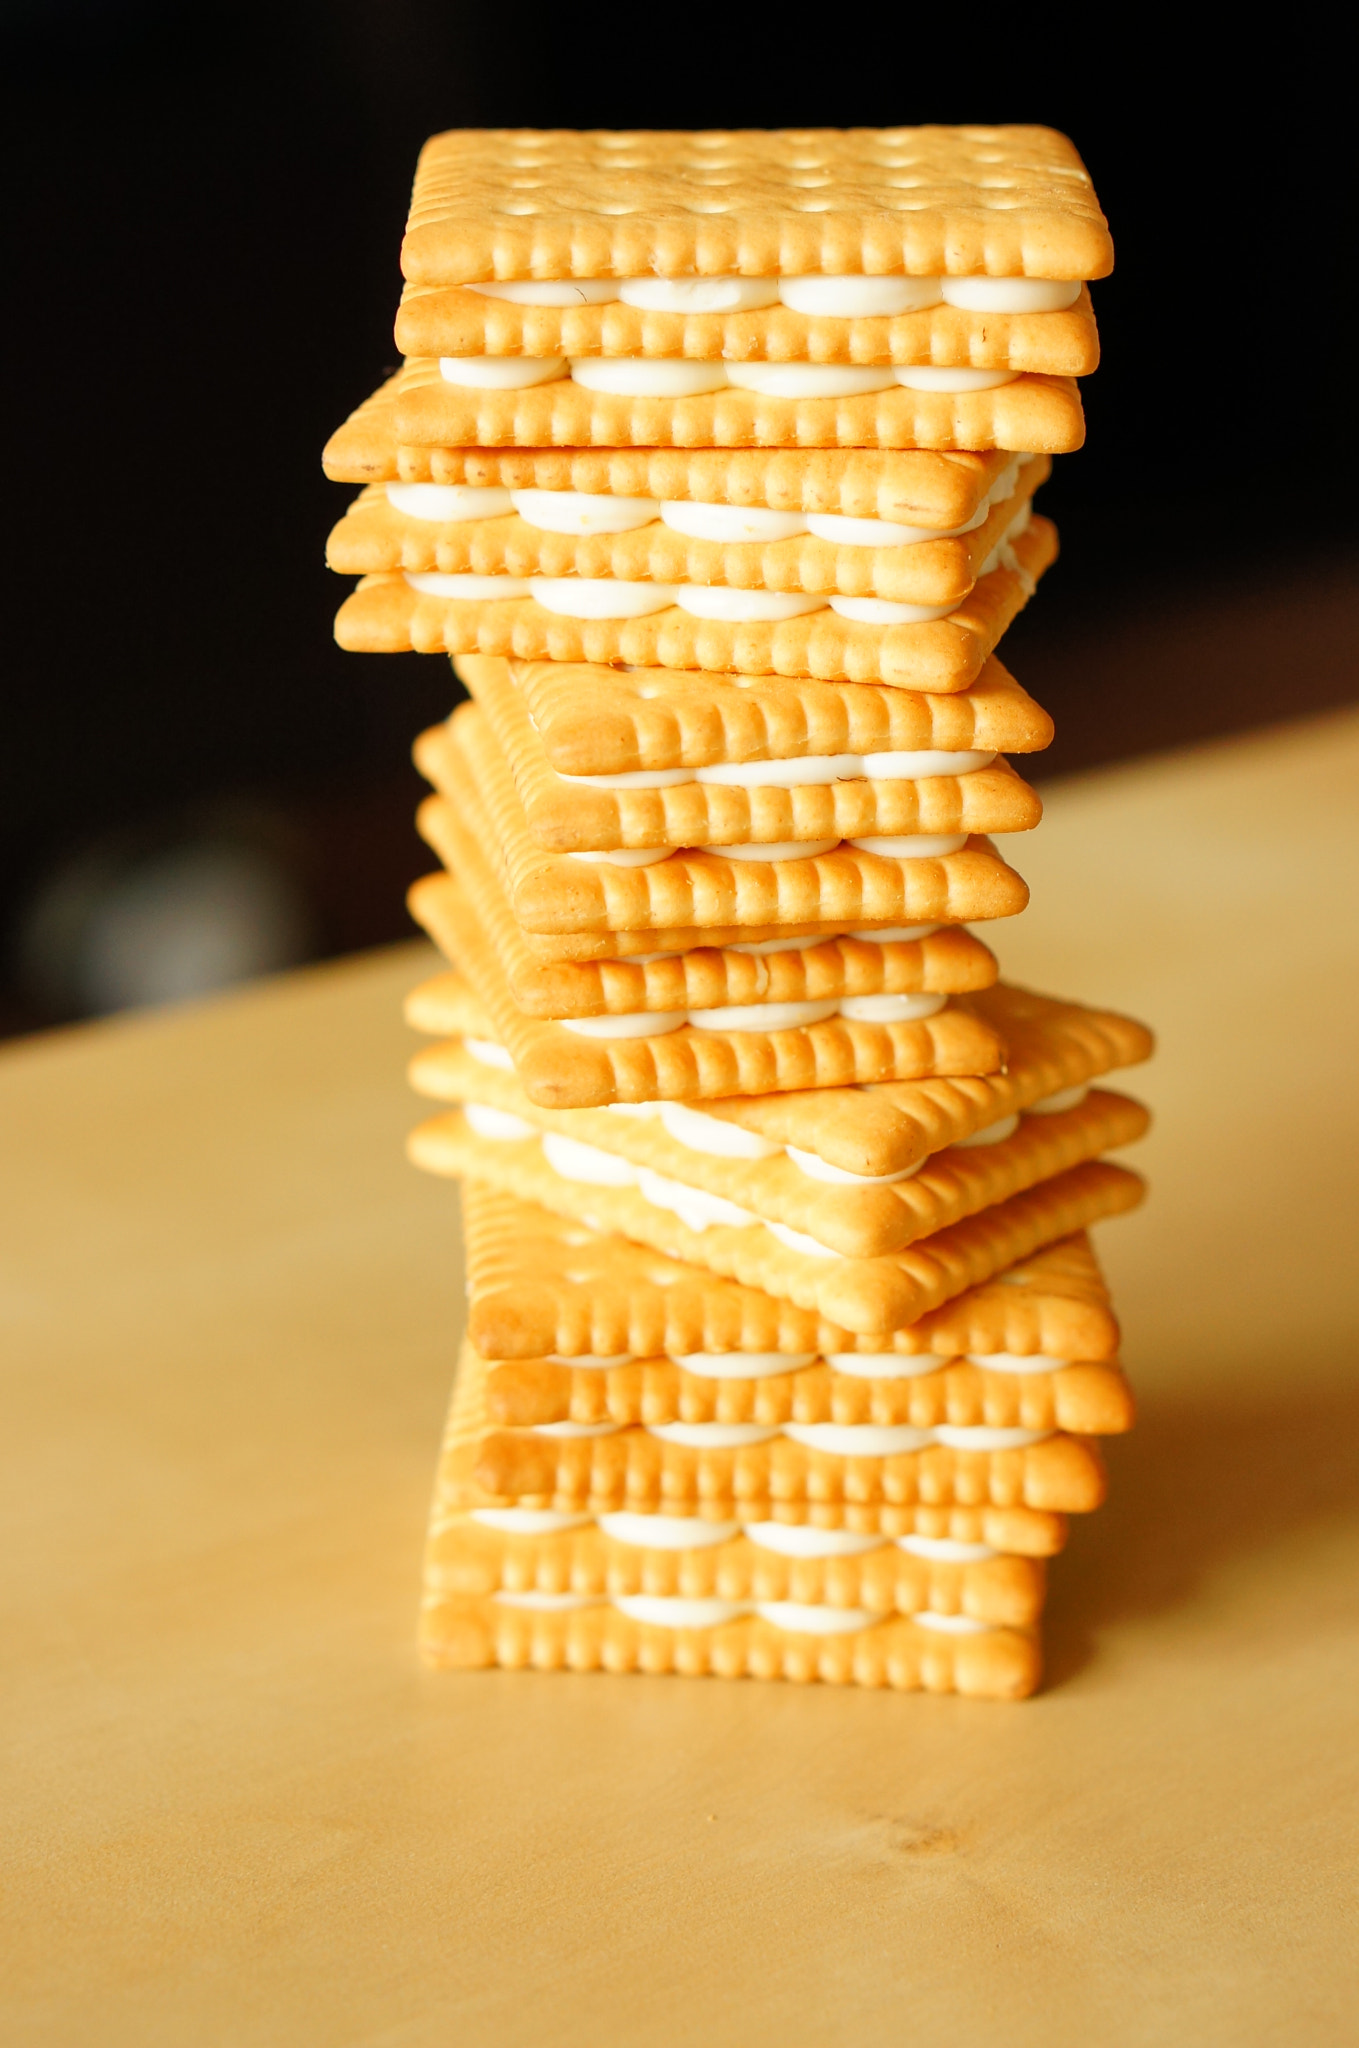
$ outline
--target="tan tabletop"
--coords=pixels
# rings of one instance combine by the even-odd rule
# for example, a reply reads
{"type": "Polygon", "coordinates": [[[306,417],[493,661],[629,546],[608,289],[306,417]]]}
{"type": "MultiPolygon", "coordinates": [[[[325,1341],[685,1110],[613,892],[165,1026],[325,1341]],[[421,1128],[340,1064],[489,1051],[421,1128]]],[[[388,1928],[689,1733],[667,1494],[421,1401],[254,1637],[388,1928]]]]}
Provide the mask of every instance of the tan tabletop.
{"type": "Polygon", "coordinates": [[[417,946],[298,976],[213,1004],[21,1043],[1,1060],[4,1584],[4,2040],[117,2048],[700,2044],[1003,2044],[1350,2042],[1355,2036],[1355,1782],[1359,1758],[1356,1011],[1359,1006],[1359,716],[1094,777],[1052,791],[1047,822],[1020,856],[1036,905],[1000,942],[1006,968],[1047,988],[1124,1006],[1158,1025],[1164,1050],[1144,1083],[1160,1122],[1139,1157],[1156,1183],[1148,1209],[1101,1232],[1144,1405],[1140,1431],[1113,1453],[1113,1497],[1056,1566],[1048,1691],[1023,1706],[721,1682],[422,1672],[412,1650],[419,1542],[460,1314],[455,1193],[405,1168],[400,996],[428,959],[417,946]]]}

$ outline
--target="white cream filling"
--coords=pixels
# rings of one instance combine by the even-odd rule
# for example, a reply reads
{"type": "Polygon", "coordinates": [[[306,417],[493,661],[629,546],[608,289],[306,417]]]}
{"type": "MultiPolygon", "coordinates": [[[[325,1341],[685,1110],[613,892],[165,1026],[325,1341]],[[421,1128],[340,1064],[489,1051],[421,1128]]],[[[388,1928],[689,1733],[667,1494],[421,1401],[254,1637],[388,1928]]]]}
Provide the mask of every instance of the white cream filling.
{"type": "Polygon", "coordinates": [[[981,276],[821,275],[751,278],[723,274],[710,277],[486,281],[466,284],[460,288],[521,305],[565,308],[620,300],[637,308],[682,314],[750,310],[781,302],[805,315],[838,318],[888,317],[945,303],[964,309],[998,313],[1046,312],[1066,309],[1080,296],[1081,281],[981,276]]]}
{"type": "Polygon", "coordinates": [[[796,1558],[825,1558],[862,1555],[884,1547],[888,1539],[878,1534],[862,1534],[844,1530],[828,1530],[805,1525],[765,1521],[744,1526],[743,1533],[757,1547],[784,1556],[796,1558]]]}
{"type": "Polygon", "coordinates": [[[883,276],[810,274],[780,278],[778,295],[788,308],[809,316],[840,318],[889,317],[941,303],[941,279],[934,277],[883,276]]]}
{"type": "Polygon", "coordinates": [[[953,1539],[908,1535],[894,1539],[898,1548],[905,1552],[931,1561],[955,1563],[985,1562],[1001,1553],[986,1543],[968,1543],[953,1539]]]}
{"type": "Polygon", "coordinates": [[[727,368],[720,362],[672,358],[640,357],[577,357],[570,360],[570,375],[578,385],[598,393],[630,397],[680,398],[710,393],[728,386],[727,368]]]}
{"type": "Polygon", "coordinates": [[[966,843],[967,833],[949,834],[872,835],[852,838],[843,843],[859,850],[882,857],[900,859],[937,858],[959,851],[966,843]]]}
{"type": "Polygon", "coordinates": [[[844,935],[849,938],[865,942],[882,944],[914,942],[929,936],[941,928],[936,922],[912,925],[890,926],[852,930],[844,935]]]}
{"type": "Polygon", "coordinates": [[[895,381],[905,388],[917,391],[957,394],[996,388],[1015,380],[1020,373],[1006,369],[981,369],[959,366],[914,365],[896,367],[895,381]]]}
{"type": "Polygon", "coordinates": [[[690,1149],[710,1156],[754,1160],[775,1156],[782,1150],[782,1146],[742,1127],[705,1113],[680,1102],[662,1102],[659,1106],[661,1122],[670,1136],[690,1149]]]}
{"type": "Polygon", "coordinates": [[[551,1166],[561,1177],[581,1184],[621,1187],[636,1186],[638,1171],[630,1161],[554,1131],[542,1133],[541,1143],[544,1155],[551,1166]]]}
{"type": "Polygon", "coordinates": [[[512,1507],[499,1509],[479,1509],[471,1511],[471,1519],[479,1524],[507,1534],[522,1536],[536,1536],[559,1533],[568,1529],[586,1525],[593,1519],[588,1515],[512,1507]]]}
{"type": "Polygon", "coordinates": [[[640,309],[683,314],[754,310],[778,303],[781,283],[777,278],[749,278],[732,275],[687,278],[645,277],[621,280],[618,290],[623,303],[640,309]]]}
{"type": "Polygon", "coordinates": [[[594,1018],[558,1020],[562,1028],[582,1037],[601,1039],[623,1039],[641,1037],[663,1036],[681,1028],[688,1020],[688,1011],[658,1011],[606,1015],[594,1018]]]}
{"type": "Polygon", "coordinates": [[[908,604],[874,597],[854,597],[835,594],[826,599],[828,607],[838,615],[852,622],[877,625],[912,624],[928,623],[947,616],[958,608],[961,601],[933,606],[908,604]]]}
{"type": "Polygon", "coordinates": [[[682,595],[675,587],[638,579],[565,577],[557,578],[534,576],[527,579],[504,579],[516,583],[524,581],[524,590],[506,594],[530,594],[545,610],[560,616],[583,619],[620,619],[647,616],[675,605],[682,595]]]}
{"type": "Polygon", "coordinates": [[[686,1371],[700,1377],[727,1379],[770,1377],[804,1369],[815,1362],[817,1353],[783,1354],[781,1353],[714,1353],[675,1354],[674,1362],[686,1371]]]}
{"type": "Polygon", "coordinates": [[[966,1354],[968,1362],[984,1370],[1020,1375],[1062,1371],[1073,1361],[1044,1354],[1014,1354],[1007,1351],[988,1354],[966,1354]]]}
{"type": "MultiPolygon", "coordinates": [[[[948,996],[931,992],[839,997],[694,1008],[690,1010],[617,1012],[590,1018],[552,1020],[576,1035],[604,1040],[668,1035],[688,1023],[695,1030],[734,1032],[770,1032],[809,1027],[839,1014],[851,1021],[886,1024],[920,1020],[936,1014],[947,1004],[948,996]]],[[[640,1105],[611,1105],[632,1114],[645,1113],[640,1105]]]]}
{"type": "Polygon", "coordinates": [[[753,1610],[756,1616],[782,1631],[802,1634],[827,1635],[857,1632],[875,1625],[885,1617],[861,1609],[835,1608],[825,1606],[782,1601],[755,1603],[753,1610]]]}
{"type": "Polygon", "coordinates": [[[796,362],[747,362],[727,365],[727,378],[732,387],[771,397],[794,399],[868,395],[894,386],[898,377],[892,366],[858,366],[796,362]]]}
{"type": "Polygon", "coordinates": [[[617,1433],[622,1425],[613,1422],[593,1423],[584,1423],[566,1420],[530,1426],[530,1433],[549,1438],[572,1439],[594,1438],[617,1433]]]}
{"type": "Polygon", "coordinates": [[[725,585],[690,585],[677,586],[673,602],[692,616],[718,621],[737,623],[779,622],[826,608],[827,599],[821,595],[738,588],[725,585]]]}
{"type": "Polygon", "coordinates": [[[779,1222],[767,1221],[765,1226],[774,1237],[787,1248],[803,1255],[823,1258],[840,1258],[844,1255],[809,1236],[779,1222]]]}
{"type": "Polygon", "coordinates": [[[722,1006],[690,1011],[690,1023],[697,1030],[744,1032],[808,1028],[838,1013],[847,998],[824,998],[790,1002],[722,1006]]]}
{"type": "Polygon", "coordinates": [[[613,1604],[619,1612],[640,1624],[670,1628],[710,1628],[740,1618],[748,1609],[745,1603],[708,1599],[636,1594],[615,1596],[613,1604]]]}
{"type": "Polygon", "coordinates": [[[963,1634],[991,1632],[992,1625],[961,1615],[945,1615],[922,1610],[909,1617],[920,1626],[943,1633],[963,1634]]]}
{"type": "Polygon", "coordinates": [[[685,1447],[704,1449],[720,1449],[737,1448],[768,1442],[780,1434],[776,1427],[744,1423],[700,1423],[674,1422],[669,1424],[648,1426],[648,1434],[661,1441],[685,1447]]]}
{"type": "Polygon", "coordinates": [[[461,388],[485,390],[509,390],[529,388],[562,378],[567,374],[567,360],[563,357],[541,357],[468,355],[460,357],[443,357],[439,359],[440,375],[445,382],[461,388]]]}
{"type": "Polygon", "coordinates": [[[704,849],[717,857],[755,862],[773,862],[815,858],[830,852],[842,843],[838,838],[816,840],[755,843],[751,842],[704,849]]]}
{"type": "Polygon", "coordinates": [[[608,849],[573,852],[565,857],[584,863],[608,865],[624,868],[638,868],[658,864],[682,849],[668,847],[608,849]]]}
{"type": "Polygon", "coordinates": [[[1024,1113],[1042,1115],[1060,1113],[1080,1105],[1087,1098],[1090,1084],[1084,1083],[1058,1091],[1029,1105],[1024,1113]]]}
{"type": "Polygon", "coordinates": [[[935,1440],[932,1430],[903,1426],[815,1424],[788,1423],[783,1432],[791,1440],[811,1450],[836,1456],[855,1457],[886,1457],[922,1449],[935,1440]]]}
{"type": "Polygon", "coordinates": [[[647,498],[518,487],[509,493],[515,512],[535,529],[573,536],[619,533],[634,530],[655,522],[660,514],[659,501],[647,498]]]}
{"type": "Polygon", "coordinates": [[[944,303],[963,309],[997,313],[1045,312],[1063,310],[1076,302],[1082,289],[1082,281],[980,276],[946,277],[939,280],[944,303]]]}
{"type": "Polygon", "coordinates": [[[946,995],[922,992],[918,993],[881,993],[841,998],[840,1014],[851,1021],[885,1024],[921,1020],[936,1014],[944,1007],[948,999],[946,995]]]}
{"type": "Polygon", "coordinates": [[[484,1104],[468,1101],[462,1106],[469,1128],[484,1138],[505,1141],[520,1140],[537,1136],[537,1127],[513,1114],[484,1104]]]}
{"type": "Polygon", "coordinates": [[[505,516],[514,510],[511,492],[504,488],[393,482],[386,486],[387,499],[394,509],[407,516],[430,522],[457,523],[505,516]]]}
{"type": "Polygon", "coordinates": [[[460,601],[499,601],[530,596],[530,579],[500,574],[482,575],[467,573],[416,572],[406,571],[405,580],[409,587],[422,594],[460,601]]]}
{"type": "Polygon", "coordinates": [[[713,1522],[699,1518],[649,1514],[622,1511],[598,1516],[598,1526],[602,1534],[626,1546],[668,1550],[682,1550],[714,1547],[729,1541],[739,1533],[739,1524],[732,1522],[713,1522]]]}
{"type": "MultiPolygon", "coordinates": [[[[958,777],[988,767],[997,757],[995,751],[929,749],[796,757],[713,764],[702,767],[628,771],[600,774],[572,775],[554,771],[563,782],[601,789],[662,788],[692,784],[746,788],[824,786],[849,780],[910,781],[943,776],[958,777]]],[[[805,939],[789,943],[806,944],[805,939]]]]}
{"type": "Polygon", "coordinates": [[[1000,1428],[969,1426],[938,1425],[933,1433],[935,1442],[960,1451],[994,1452],[1022,1448],[1040,1442],[1055,1433],[1048,1429],[1000,1428]]]}
{"type": "Polygon", "coordinates": [[[852,1377],[888,1380],[923,1376],[939,1369],[946,1362],[933,1354],[884,1354],[862,1353],[828,1354],[825,1361],[834,1370],[852,1377]]]}
{"type": "Polygon", "coordinates": [[[951,529],[929,529],[878,519],[819,513],[808,514],[807,529],[814,536],[832,544],[874,548],[893,546],[912,546],[939,539],[959,537],[983,524],[989,513],[991,502],[987,498],[965,524],[951,529]]]}
{"type": "Polygon", "coordinates": [[[470,1057],[484,1065],[513,1073],[515,1065],[507,1048],[497,1042],[483,1040],[468,1035],[461,1040],[463,1047],[470,1057]]]}
{"type": "Polygon", "coordinates": [[[1019,1126],[1019,1114],[1013,1113],[965,1137],[954,1140],[952,1149],[966,1149],[986,1146],[1003,1142],[1014,1135],[1019,1126]]]}
{"type": "Polygon", "coordinates": [[[721,543],[772,542],[794,537],[809,530],[807,517],[798,512],[780,511],[760,506],[750,507],[682,500],[661,502],[660,518],[668,527],[690,538],[721,543]]]}
{"type": "Polygon", "coordinates": [[[643,1198],[660,1208],[676,1215],[687,1228],[698,1233],[712,1227],[753,1225],[761,1221],[753,1213],[722,1197],[681,1183],[648,1168],[640,1168],[637,1177],[637,1187],[643,1198]]]}

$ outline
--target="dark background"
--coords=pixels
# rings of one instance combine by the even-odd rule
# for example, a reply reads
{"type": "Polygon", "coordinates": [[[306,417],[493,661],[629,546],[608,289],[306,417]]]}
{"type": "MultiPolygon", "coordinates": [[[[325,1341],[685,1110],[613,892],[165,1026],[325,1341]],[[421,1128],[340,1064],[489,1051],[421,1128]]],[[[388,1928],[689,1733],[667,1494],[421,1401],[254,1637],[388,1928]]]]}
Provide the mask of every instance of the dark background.
{"type": "Polygon", "coordinates": [[[1095,293],[1106,356],[1086,394],[1090,439],[1043,494],[1063,533],[1063,562],[1005,642],[1005,660],[1059,720],[1046,774],[1305,712],[1355,696],[1355,378],[1348,308],[1355,257],[1349,59],[1321,15],[1295,12],[1198,43],[1195,20],[1123,9],[1081,19],[989,10],[556,9],[393,0],[283,0],[266,5],[19,4],[3,9],[8,424],[5,742],[0,758],[0,1023],[15,1029],[101,1004],[33,946],[34,914],[64,876],[123,868],[206,830],[254,834],[294,876],[302,915],[292,952],[336,952],[403,934],[402,886],[427,864],[408,821],[420,788],[406,757],[415,730],[449,710],[453,683],[442,659],[341,656],[330,636],[341,587],[321,566],[324,537],[347,497],[319,474],[322,441],[392,364],[398,249],[415,155],[426,133],[451,125],[693,127],[1039,119],[1067,130],[1083,152],[1114,230],[1120,267],[1095,293]]]}

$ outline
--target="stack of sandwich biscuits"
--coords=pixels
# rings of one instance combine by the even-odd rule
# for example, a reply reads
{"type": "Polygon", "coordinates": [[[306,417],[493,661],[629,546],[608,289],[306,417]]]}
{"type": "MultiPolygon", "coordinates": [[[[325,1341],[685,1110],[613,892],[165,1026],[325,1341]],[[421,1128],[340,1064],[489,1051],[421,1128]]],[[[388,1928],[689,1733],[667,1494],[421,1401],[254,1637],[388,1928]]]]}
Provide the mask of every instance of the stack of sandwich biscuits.
{"type": "Polygon", "coordinates": [[[345,647],[450,653],[471,698],[416,745],[431,790],[418,823],[441,865],[412,891],[412,910],[451,965],[411,996],[415,1087],[436,1107],[411,1140],[418,1164],[463,1181],[471,1310],[431,1519],[422,1641],[433,1663],[788,1677],[1017,1698],[1038,1684],[1045,1560],[1104,1495],[1097,1438],[1129,1428],[1133,1410],[1088,1226],[1136,1205],[1142,1182],[1105,1156],[1142,1135],[1147,1113],[1110,1082],[1151,1051],[1148,1032],[1124,1017],[1002,984],[984,932],[1028,902],[1009,850],[1042,812],[1022,764],[1051,741],[1052,722],[1002,664],[997,645],[1058,551],[1033,494],[1084,433],[1077,382],[1098,360],[1088,285],[1113,259],[1088,176],[1068,141],[1039,127],[703,134],[455,132],[422,152],[403,255],[402,370],[332,437],[327,473],[365,486],[329,540],[331,567],[361,578],[336,624],[345,647]]]}

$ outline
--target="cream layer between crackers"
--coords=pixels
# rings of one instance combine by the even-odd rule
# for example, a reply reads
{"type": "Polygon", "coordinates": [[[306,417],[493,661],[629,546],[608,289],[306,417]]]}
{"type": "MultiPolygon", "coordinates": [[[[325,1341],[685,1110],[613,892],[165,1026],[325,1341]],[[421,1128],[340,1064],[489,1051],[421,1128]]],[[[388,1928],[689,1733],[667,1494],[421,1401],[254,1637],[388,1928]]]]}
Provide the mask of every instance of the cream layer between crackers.
{"type": "Polygon", "coordinates": [[[610,664],[807,678],[830,682],[891,685],[905,690],[946,693],[967,690],[981,674],[1008,626],[1034,593],[1038,580],[1057,557],[1057,535],[1052,523],[1036,514],[1025,531],[1006,547],[1014,566],[1000,565],[980,578],[967,598],[942,619],[914,624],[872,625],[844,618],[827,607],[781,622],[731,622],[698,618],[674,606],[641,618],[576,620],[547,610],[531,597],[479,600],[438,597],[415,590],[401,572],[366,576],[339,610],[335,638],[348,651],[499,655],[523,660],[610,664]]]}
{"type": "Polygon", "coordinates": [[[414,358],[496,355],[539,357],[643,357],[738,362],[805,362],[852,365],[926,364],[1037,372],[1070,378],[1090,374],[1098,367],[1100,345],[1088,289],[1066,310],[1031,313],[984,313],[943,304],[890,316],[807,315],[782,304],[738,312],[659,312],[615,302],[560,308],[514,304],[460,286],[405,286],[394,330],[400,354],[414,358]]]}
{"type": "MultiPolygon", "coordinates": [[[[471,657],[468,661],[468,686],[510,768],[531,836],[553,852],[645,846],[715,846],[901,834],[1007,833],[1030,830],[1041,818],[1041,800],[1003,759],[964,774],[885,780],[859,776],[789,787],[720,785],[695,781],[660,789],[596,789],[563,780],[551,763],[524,696],[510,678],[509,664],[471,657]]],[[[442,728],[433,728],[420,743],[432,760],[445,744],[442,728]]]]}
{"type": "Polygon", "coordinates": [[[887,273],[1099,278],[1113,267],[1113,246],[1088,173],[1070,139],[1051,128],[1027,124],[931,126],[889,128],[665,131],[469,129],[437,133],[421,149],[402,252],[404,278],[421,285],[521,278],[887,273]]]}
{"type": "Polygon", "coordinates": [[[545,933],[633,931],[690,926],[699,928],[870,923],[963,922],[1015,915],[1028,901],[1028,888],[985,839],[974,835],[958,851],[924,858],[902,858],[865,852],[847,842],[814,857],[757,861],[729,859],[718,849],[678,849],[654,865],[631,867],[548,853],[534,842],[510,769],[482,713],[470,704],[459,707],[433,746],[417,741],[416,764],[456,804],[468,786],[481,791],[500,851],[515,916],[527,929],[545,933]]]}
{"type": "Polygon", "coordinates": [[[1022,466],[1013,495],[992,506],[983,523],[966,534],[894,547],[853,546],[825,541],[809,533],[774,542],[729,542],[695,539],[658,520],[622,533],[576,536],[545,531],[514,513],[487,519],[440,521],[413,517],[389,502],[385,485],[369,485],[332,530],[327,543],[327,564],[336,573],[358,575],[391,572],[592,578],[827,595],[864,596],[927,606],[959,603],[973,588],[981,567],[1050,472],[1050,462],[1042,456],[1022,466]]]}

